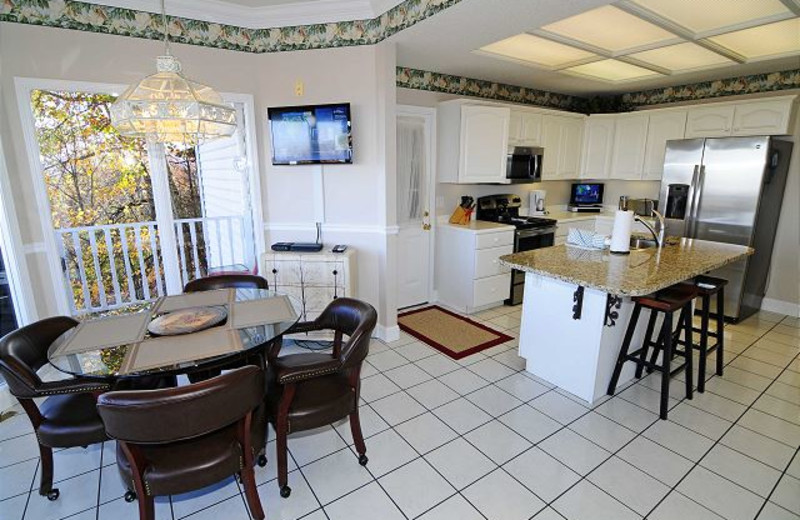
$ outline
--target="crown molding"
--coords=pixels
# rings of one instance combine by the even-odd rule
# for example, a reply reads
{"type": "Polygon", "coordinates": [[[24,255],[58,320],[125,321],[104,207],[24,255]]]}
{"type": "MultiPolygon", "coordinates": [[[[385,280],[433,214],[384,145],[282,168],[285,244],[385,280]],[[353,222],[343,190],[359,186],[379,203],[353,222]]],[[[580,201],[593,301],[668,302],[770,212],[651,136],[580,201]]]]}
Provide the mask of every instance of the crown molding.
{"type": "MultiPolygon", "coordinates": [[[[254,7],[227,2],[223,0],[169,0],[166,4],[167,15],[194,20],[199,20],[252,29],[297,26],[373,19],[399,4],[403,0],[323,0],[298,2],[268,6],[254,7]]],[[[88,2],[94,4],[160,14],[160,0],[103,0],[88,2]]]]}

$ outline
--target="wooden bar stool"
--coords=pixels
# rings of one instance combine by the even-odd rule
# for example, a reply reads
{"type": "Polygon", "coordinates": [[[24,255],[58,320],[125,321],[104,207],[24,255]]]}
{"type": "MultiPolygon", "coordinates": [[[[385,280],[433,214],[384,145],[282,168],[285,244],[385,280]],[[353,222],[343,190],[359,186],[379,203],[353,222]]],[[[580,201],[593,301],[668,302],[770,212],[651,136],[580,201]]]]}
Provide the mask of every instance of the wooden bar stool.
{"type": "Polygon", "coordinates": [[[614,395],[623,366],[626,361],[632,361],[637,364],[636,377],[641,377],[642,369],[647,367],[648,371],[658,371],[662,373],[660,411],[660,419],[667,419],[668,412],[669,384],[672,376],[685,369],[686,375],[686,399],[692,399],[692,335],[691,304],[698,294],[694,284],[676,284],[654,294],[632,298],[635,304],[607,392],[608,395],[614,395]],[[642,345],[638,350],[629,353],[630,346],[642,309],[649,309],[650,317],[642,345]],[[658,313],[663,313],[663,322],[656,341],[652,340],[658,313]],[[684,357],[684,364],[671,370],[671,361],[674,356],[684,357]],[[674,313],[681,310],[678,320],[678,335],[673,332],[674,313]],[[655,350],[649,361],[647,353],[652,346],[655,350]],[[658,351],[663,352],[661,364],[657,363],[658,351]],[[675,348],[679,344],[684,344],[684,350],[680,351],[675,348]],[[685,333],[683,340],[678,343],[681,330],[685,333]]]}
{"type": "Polygon", "coordinates": [[[716,352],[716,375],[723,376],[724,352],[724,288],[728,281],[724,279],[701,275],[695,278],[694,284],[701,301],[700,311],[701,321],[700,327],[693,327],[693,331],[700,334],[700,343],[693,346],[699,351],[698,382],[697,392],[704,392],[707,357],[709,353],[716,352]],[[715,331],[710,331],[710,310],[711,298],[716,295],[715,331]],[[709,347],[709,337],[716,340],[714,344],[709,347]]]}

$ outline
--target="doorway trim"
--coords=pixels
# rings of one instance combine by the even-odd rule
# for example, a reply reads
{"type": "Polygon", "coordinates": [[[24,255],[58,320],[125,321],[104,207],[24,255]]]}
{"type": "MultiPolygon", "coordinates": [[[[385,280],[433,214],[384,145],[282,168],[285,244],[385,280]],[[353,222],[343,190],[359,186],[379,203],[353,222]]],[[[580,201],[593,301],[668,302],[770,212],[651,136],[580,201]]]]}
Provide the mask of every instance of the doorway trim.
{"type": "MultiPolygon", "coordinates": [[[[23,77],[14,77],[15,88],[24,141],[28,157],[29,169],[32,176],[38,212],[42,215],[40,222],[43,238],[58,314],[71,315],[72,311],[67,296],[64,277],[61,268],[59,250],[55,240],[55,231],[52,221],[52,212],[45,182],[41,174],[42,170],[33,112],[30,103],[31,91],[38,89],[65,90],[118,95],[127,89],[127,85],[112,83],[46,79],[23,77]]],[[[255,251],[257,264],[264,247],[264,237],[259,225],[262,221],[261,198],[256,140],[254,103],[252,95],[237,93],[221,93],[224,100],[230,102],[239,102],[243,104],[245,115],[245,129],[247,140],[248,166],[247,171],[251,196],[252,214],[256,246],[255,251]]]]}
{"type": "MultiPolygon", "coordinates": [[[[437,223],[436,198],[437,174],[436,170],[437,160],[436,152],[437,118],[437,109],[433,107],[428,107],[408,105],[396,105],[395,126],[397,122],[397,117],[406,116],[420,117],[424,119],[428,150],[427,158],[428,184],[428,204],[430,215],[429,252],[428,267],[429,271],[427,292],[428,296],[428,303],[432,303],[438,300],[435,289],[434,275],[435,271],[435,240],[437,223]]],[[[395,178],[395,197],[398,194],[399,187],[395,178]]]]}

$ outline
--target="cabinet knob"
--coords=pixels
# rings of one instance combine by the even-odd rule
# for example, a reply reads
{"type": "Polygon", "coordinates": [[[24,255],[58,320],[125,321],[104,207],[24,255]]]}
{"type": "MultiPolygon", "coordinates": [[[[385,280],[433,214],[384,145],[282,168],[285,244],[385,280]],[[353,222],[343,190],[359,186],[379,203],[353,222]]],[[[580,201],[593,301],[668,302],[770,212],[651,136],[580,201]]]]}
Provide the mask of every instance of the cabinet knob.
{"type": "Polygon", "coordinates": [[[273,268],[272,271],[273,274],[276,274],[278,272],[277,269],[273,268]]]}
{"type": "Polygon", "coordinates": [[[338,271],[334,269],[332,272],[332,273],[335,277],[338,273],[338,271]]]}

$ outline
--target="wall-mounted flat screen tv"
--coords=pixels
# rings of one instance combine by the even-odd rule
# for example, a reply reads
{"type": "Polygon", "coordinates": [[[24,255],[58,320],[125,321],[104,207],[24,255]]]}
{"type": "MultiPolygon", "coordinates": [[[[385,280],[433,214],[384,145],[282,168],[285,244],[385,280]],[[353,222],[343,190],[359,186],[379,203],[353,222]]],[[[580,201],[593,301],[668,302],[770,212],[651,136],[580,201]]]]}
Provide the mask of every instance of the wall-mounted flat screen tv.
{"type": "Polygon", "coordinates": [[[277,165],[326,164],[348,164],[352,162],[351,114],[349,103],[269,108],[268,113],[270,124],[272,148],[272,164],[277,165]]]}

